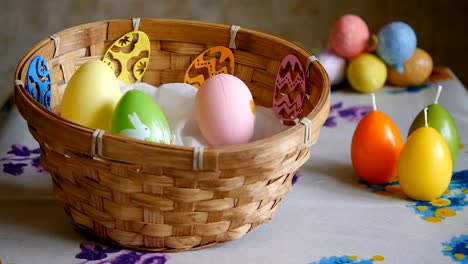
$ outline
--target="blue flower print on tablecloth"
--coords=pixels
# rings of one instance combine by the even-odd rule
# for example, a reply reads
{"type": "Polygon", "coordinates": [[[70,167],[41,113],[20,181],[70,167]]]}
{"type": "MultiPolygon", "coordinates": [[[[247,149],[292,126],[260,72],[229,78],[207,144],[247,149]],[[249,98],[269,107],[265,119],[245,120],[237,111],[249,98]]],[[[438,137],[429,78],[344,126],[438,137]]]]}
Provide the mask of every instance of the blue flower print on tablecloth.
{"type": "Polygon", "coordinates": [[[461,211],[467,206],[468,186],[468,170],[463,170],[453,174],[451,182],[447,190],[438,198],[430,202],[426,202],[410,200],[401,190],[397,180],[386,184],[371,186],[367,186],[376,194],[401,198],[409,200],[407,207],[412,208],[416,214],[417,214],[424,220],[428,222],[435,223],[443,221],[444,219],[456,216],[457,211],[461,211]]]}
{"type": "Polygon", "coordinates": [[[386,91],[390,94],[413,93],[416,93],[429,88],[434,87],[436,86],[432,83],[428,82],[420,85],[410,86],[402,88],[393,88],[386,91]]]}
{"type": "Polygon", "coordinates": [[[35,148],[31,149],[26,146],[19,144],[14,144],[8,152],[7,152],[5,157],[0,158],[0,162],[3,163],[3,172],[11,175],[16,176],[23,174],[25,167],[30,166],[34,168],[38,172],[46,174],[44,170],[40,165],[40,148],[35,148]]]}
{"type": "Polygon", "coordinates": [[[133,250],[114,248],[93,244],[89,244],[81,243],[80,246],[80,252],[74,258],[85,260],[78,264],[129,264],[164,264],[170,258],[168,254],[163,253],[141,252],[133,250]]]}
{"type": "Polygon", "coordinates": [[[381,262],[384,261],[384,257],[379,255],[376,255],[369,259],[362,259],[357,256],[338,256],[326,257],[319,260],[321,261],[309,263],[312,264],[349,264],[373,264],[377,262],[381,262]]]}
{"type": "Polygon", "coordinates": [[[460,263],[468,264],[468,235],[461,235],[458,237],[454,237],[448,242],[446,242],[442,243],[443,248],[444,247],[442,251],[443,255],[450,257],[453,260],[460,263]]]}
{"type": "Polygon", "coordinates": [[[357,123],[368,113],[373,110],[371,105],[360,105],[347,107],[343,107],[343,102],[337,102],[339,103],[332,104],[330,110],[330,114],[323,126],[333,128],[338,126],[338,120],[343,119],[349,122],[357,123]]]}

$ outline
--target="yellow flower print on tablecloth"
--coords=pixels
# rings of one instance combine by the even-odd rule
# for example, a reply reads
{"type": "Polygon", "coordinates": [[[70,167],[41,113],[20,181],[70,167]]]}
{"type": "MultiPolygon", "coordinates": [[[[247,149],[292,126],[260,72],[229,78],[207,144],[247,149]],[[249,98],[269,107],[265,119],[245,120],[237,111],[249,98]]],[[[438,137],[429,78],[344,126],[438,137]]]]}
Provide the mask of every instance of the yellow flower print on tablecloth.
{"type": "Polygon", "coordinates": [[[456,215],[456,212],[453,210],[449,208],[438,208],[440,209],[436,209],[434,214],[435,214],[436,217],[444,218],[448,217],[452,217],[456,215]]]}
{"type": "Polygon", "coordinates": [[[386,184],[373,186],[367,186],[378,195],[388,196],[401,199],[406,199],[409,201],[406,207],[413,208],[415,213],[419,215],[424,220],[431,223],[438,223],[448,218],[454,217],[457,215],[457,211],[463,210],[468,204],[468,170],[454,172],[451,182],[448,188],[439,198],[429,202],[414,201],[409,199],[401,190],[397,180],[386,184]]]}
{"type": "MultiPolygon", "coordinates": [[[[430,204],[437,207],[449,206],[451,204],[450,200],[444,199],[438,199],[431,201],[430,204]]],[[[447,193],[450,194],[450,192],[447,193]]]]}

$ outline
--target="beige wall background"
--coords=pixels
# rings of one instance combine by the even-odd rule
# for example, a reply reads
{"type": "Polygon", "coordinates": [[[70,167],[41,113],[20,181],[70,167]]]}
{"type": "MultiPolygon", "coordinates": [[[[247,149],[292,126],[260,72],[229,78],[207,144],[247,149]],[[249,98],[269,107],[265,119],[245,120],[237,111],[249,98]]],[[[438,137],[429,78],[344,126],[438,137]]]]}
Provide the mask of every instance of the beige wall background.
{"type": "Polygon", "coordinates": [[[13,91],[13,74],[19,60],[33,45],[51,34],[76,25],[94,21],[119,18],[144,17],[149,18],[170,18],[206,21],[227,24],[233,24],[274,34],[299,43],[307,49],[313,52],[321,51],[325,46],[329,31],[334,20],[343,14],[351,13],[361,16],[368,24],[371,32],[376,33],[386,23],[397,20],[403,21],[412,26],[418,36],[418,47],[422,48],[432,55],[435,65],[449,66],[467,87],[468,83],[468,71],[465,65],[468,60],[468,0],[352,0],[290,0],[255,1],[241,0],[232,1],[226,0],[171,0],[167,1],[121,0],[19,0],[9,1],[1,0],[0,17],[0,24],[5,31],[0,36],[0,51],[2,62],[0,66],[0,77],[3,84],[0,88],[0,102],[13,91]]]}

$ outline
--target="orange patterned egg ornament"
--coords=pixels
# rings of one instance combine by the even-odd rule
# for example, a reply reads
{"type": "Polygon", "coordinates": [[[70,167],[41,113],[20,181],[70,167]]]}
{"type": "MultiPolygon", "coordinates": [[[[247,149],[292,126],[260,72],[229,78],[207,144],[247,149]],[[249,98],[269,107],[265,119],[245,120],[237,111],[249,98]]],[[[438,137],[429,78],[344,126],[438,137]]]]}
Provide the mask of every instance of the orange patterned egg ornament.
{"type": "Polygon", "coordinates": [[[221,73],[233,75],[234,73],[234,57],[232,51],[228,48],[221,46],[216,46],[206,50],[195,58],[189,67],[185,75],[184,79],[184,83],[190,84],[198,88],[203,84],[206,79],[215,75],[221,74],[221,73]]]}

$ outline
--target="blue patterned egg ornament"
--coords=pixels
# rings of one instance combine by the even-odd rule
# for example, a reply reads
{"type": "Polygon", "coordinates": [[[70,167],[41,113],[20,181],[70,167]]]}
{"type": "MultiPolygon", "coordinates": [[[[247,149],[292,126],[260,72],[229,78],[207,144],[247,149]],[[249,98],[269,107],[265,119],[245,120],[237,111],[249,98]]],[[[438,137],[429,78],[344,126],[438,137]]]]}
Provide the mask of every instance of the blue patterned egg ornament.
{"type": "Polygon", "coordinates": [[[397,21],[396,22],[392,22],[384,26],[378,33],[378,40],[377,55],[388,64],[395,68],[396,72],[403,73],[404,70],[403,63],[409,59],[413,54],[417,45],[417,39],[414,30],[407,24],[403,22],[397,21]]]}
{"type": "Polygon", "coordinates": [[[51,110],[51,88],[52,82],[50,72],[47,64],[43,56],[38,55],[33,58],[29,64],[27,73],[26,78],[26,88],[29,94],[37,101],[44,106],[49,110],[51,110]]]}

